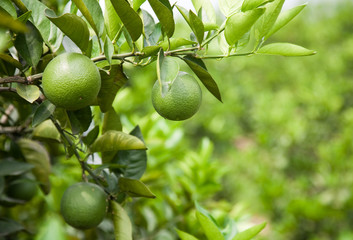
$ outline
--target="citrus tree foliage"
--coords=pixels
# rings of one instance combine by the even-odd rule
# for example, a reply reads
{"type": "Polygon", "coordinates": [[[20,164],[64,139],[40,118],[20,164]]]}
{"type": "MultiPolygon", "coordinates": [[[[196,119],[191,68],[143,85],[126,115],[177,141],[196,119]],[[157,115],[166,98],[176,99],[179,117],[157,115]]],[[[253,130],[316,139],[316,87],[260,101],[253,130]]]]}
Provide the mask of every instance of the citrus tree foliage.
{"type": "MultiPolygon", "coordinates": [[[[8,197],[7,191],[15,179],[28,178],[38,184],[43,194],[49,194],[52,188],[50,178],[53,157],[64,155],[71,161],[77,161],[81,168],[83,180],[94,182],[103,188],[109,197],[111,218],[114,224],[116,239],[132,239],[132,233],[130,219],[122,206],[131,198],[140,197],[155,198],[155,194],[140,180],[147,168],[147,146],[138,125],[130,132],[124,132],[119,115],[112,106],[113,101],[121,88],[129,82],[125,70],[126,66],[143,67],[153,63],[160,86],[175,80],[179,73],[181,64],[187,65],[189,73],[194,74],[210,93],[222,103],[222,96],[216,81],[206,67],[205,60],[240,56],[265,55],[300,56],[313,55],[315,52],[293,43],[281,42],[269,43],[271,36],[293,19],[306,5],[301,5],[289,10],[281,11],[285,0],[218,0],[220,12],[216,14],[215,8],[210,1],[192,0],[193,9],[186,9],[177,3],[172,3],[167,0],[105,0],[99,2],[95,0],[78,0],[53,2],[32,0],[1,0],[0,5],[0,95],[1,106],[0,131],[1,160],[0,165],[0,201],[3,206],[22,204],[23,200],[8,197]],[[77,52],[90,57],[99,69],[102,83],[97,99],[93,105],[74,111],[69,111],[55,106],[43,96],[41,84],[42,73],[49,62],[56,56],[65,52],[77,52]],[[177,35],[176,14],[181,17],[189,32],[184,35],[177,35]],[[141,4],[149,4],[153,12],[149,12],[141,8],[141,4]],[[208,49],[211,44],[216,45],[218,52],[208,49]],[[65,152],[55,150],[57,146],[61,146],[65,152]],[[91,164],[100,158],[101,164],[91,164]]],[[[196,217],[208,239],[250,239],[265,227],[261,224],[240,234],[225,235],[214,222],[206,211],[196,210],[196,217]]],[[[0,218],[0,236],[6,236],[26,229],[20,224],[8,218],[0,218]]],[[[186,239],[196,238],[178,229],[179,238],[186,239]]],[[[166,95],[170,88],[160,87],[161,95],[166,95]]]]}

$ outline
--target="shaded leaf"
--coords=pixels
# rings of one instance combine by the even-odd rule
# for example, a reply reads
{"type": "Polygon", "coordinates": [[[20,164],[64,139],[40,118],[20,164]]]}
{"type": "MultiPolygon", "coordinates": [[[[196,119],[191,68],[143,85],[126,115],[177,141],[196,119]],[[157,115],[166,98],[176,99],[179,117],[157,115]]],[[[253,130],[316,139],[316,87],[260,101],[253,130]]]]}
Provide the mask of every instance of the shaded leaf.
{"type": "Polygon", "coordinates": [[[22,69],[23,69],[23,67],[21,63],[20,62],[9,55],[7,54],[0,53],[0,59],[1,59],[9,63],[17,68],[22,69]]]}
{"type": "Polygon", "coordinates": [[[4,237],[17,232],[25,230],[24,226],[23,226],[19,223],[11,219],[7,218],[0,217],[0,237],[4,237]]]}
{"type": "Polygon", "coordinates": [[[140,36],[141,36],[143,28],[143,24],[141,19],[139,15],[134,10],[126,0],[111,0],[111,2],[115,10],[119,16],[121,20],[131,37],[132,41],[137,41],[140,36]]]}
{"type": "Polygon", "coordinates": [[[24,173],[30,170],[34,167],[32,164],[28,163],[5,159],[0,161],[0,176],[17,175],[19,175],[24,173]]]}
{"type": "Polygon", "coordinates": [[[148,46],[144,48],[140,51],[143,53],[143,57],[142,55],[143,58],[148,57],[155,55],[159,52],[160,48],[160,46],[148,46]]]}
{"type": "Polygon", "coordinates": [[[67,111],[68,116],[71,124],[72,133],[75,134],[77,134],[85,132],[89,127],[92,121],[92,114],[90,106],[88,106],[81,109],[74,111],[67,111]]]}
{"type": "Polygon", "coordinates": [[[134,136],[124,133],[120,131],[109,130],[98,138],[91,146],[91,152],[99,152],[114,151],[123,150],[142,149],[146,149],[145,145],[141,140],[134,136]]]}
{"type": "MultiPolygon", "coordinates": [[[[53,23],[43,14],[48,7],[46,5],[39,1],[27,0],[21,0],[32,13],[30,19],[30,20],[36,27],[40,33],[45,43],[51,48],[53,52],[55,52],[60,48],[63,37],[63,34],[54,23],[53,23]]],[[[25,15],[26,13],[22,14],[25,15]]]]}
{"type": "Polygon", "coordinates": [[[41,139],[49,139],[54,140],[58,142],[60,142],[60,134],[59,132],[52,121],[48,119],[41,123],[36,127],[34,129],[32,134],[34,138],[41,139]]]}
{"type": "Polygon", "coordinates": [[[241,11],[245,12],[246,11],[254,9],[260,6],[262,6],[267,3],[274,1],[275,0],[244,0],[243,5],[242,3],[241,11]]]}
{"type": "Polygon", "coordinates": [[[112,61],[112,56],[114,52],[114,47],[111,41],[108,36],[107,36],[104,43],[104,53],[109,64],[111,65],[112,61]]]}
{"type": "Polygon", "coordinates": [[[110,71],[107,73],[106,71],[100,70],[101,80],[101,88],[98,94],[98,104],[100,108],[103,113],[107,111],[111,108],[113,102],[118,91],[128,80],[125,74],[124,74],[122,65],[118,64],[120,65],[112,65],[110,71]]]}
{"type": "Polygon", "coordinates": [[[35,111],[32,122],[32,127],[34,127],[50,117],[50,115],[54,113],[56,107],[50,101],[46,100],[40,104],[35,111]]]}
{"type": "Polygon", "coordinates": [[[73,14],[69,13],[67,13],[63,15],[58,17],[52,10],[46,9],[45,12],[46,17],[48,18],[65,34],[84,52],[87,50],[89,43],[89,30],[87,25],[85,21],[79,17],[73,14]]]}
{"type": "Polygon", "coordinates": [[[14,44],[17,50],[22,57],[30,66],[36,67],[42,55],[43,41],[39,32],[34,25],[29,22],[28,21],[26,25],[29,30],[28,32],[18,34],[14,42],[14,44]]]}
{"type": "Polygon", "coordinates": [[[47,195],[50,191],[50,184],[49,177],[51,170],[50,160],[49,155],[46,149],[42,145],[35,141],[28,139],[21,138],[18,142],[22,153],[26,161],[34,166],[32,171],[37,180],[40,182],[40,186],[43,192],[47,195]]]}
{"type": "Polygon", "coordinates": [[[254,9],[249,11],[236,13],[227,19],[224,33],[228,44],[231,46],[235,44],[245,33],[247,33],[254,24],[263,13],[264,13],[265,9],[259,8],[258,9],[254,9]]]}
{"type": "MultiPolygon", "coordinates": [[[[196,44],[196,42],[183,38],[170,38],[168,43],[167,39],[158,45],[164,49],[162,50],[167,50],[169,47],[169,50],[173,50],[178,48],[184,46],[195,44],[196,44]]],[[[154,47],[156,46],[152,46],[150,47],[154,47]]]]}
{"type": "Polygon", "coordinates": [[[82,139],[83,143],[84,143],[88,146],[92,144],[97,138],[99,134],[99,125],[96,125],[87,135],[82,137],[82,139]]]}
{"type": "Polygon", "coordinates": [[[134,197],[157,198],[156,197],[146,185],[142,182],[136,179],[133,179],[121,177],[119,180],[118,184],[121,192],[124,192],[128,194],[129,196],[134,197]]]}
{"type": "Polygon", "coordinates": [[[221,232],[214,222],[205,215],[202,213],[198,211],[196,211],[196,217],[201,225],[202,228],[208,240],[224,240],[224,238],[221,232]]]}
{"type": "Polygon", "coordinates": [[[17,18],[17,15],[16,10],[14,6],[10,0],[4,0],[0,1],[0,7],[4,9],[6,12],[10,14],[12,18],[17,18]]]}
{"type": "Polygon", "coordinates": [[[91,26],[95,32],[98,37],[99,35],[99,37],[103,35],[104,27],[104,22],[103,13],[97,0],[72,0],[91,26]]]}
{"type": "MultiPolygon", "coordinates": [[[[32,15],[32,11],[29,11],[25,13],[18,17],[17,20],[21,21],[22,23],[26,23],[28,20],[32,15]]],[[[38,27],[36,28],[40,31],[38,28],[38,27]]],[[[47,20],[49,21],[48,18],[47,20]]],[[[36,26],[35,23],[34,25],[36,26]]]]}
{"type": "Polygon", "coordinates": [[[114,229],[115,240],[132,240],[132,227],[130,219],[125,211],[118,203],[114,201],[110,201],[110,205],[112,210],[113,219],[114,229]]]}
{"type": "Polygon", "coordinates": [[[204,37],[204,27],[203,23],[200,18],[196,15],[190,10],[189,13],[190,26],[196,37],[199,44],[201,45],[202,42],[204,37]]]}
{"type": "Polygon", "coordinates": [[[280,13],[275,23],[271,29],[267,34],[265,38],[266,39],[275,33],[289,22],[303,10],[306,6],[306,4],[304,4],[299,6],[298,6],[280,13]]]}
{"type": "Polygon", "coordinates": [[[199,59],[189,56],[185,56],[183,59],[191,69],[198,77],[211,94],[215,96],[218,100],[222,102],[222,100],[220,92],[216,82],[215,81],[209,73],[205,65],[201,59],[199,59]]]}
{"type": "Polygon", "coordinates": [[[176,78],[179,72],[180,67],[178,63],[173,58],[169,56],[165,57],[164,52],[161,48],[158,54],[157,67],[157,75],[159,83],[160,83],[161,89],[160,89],[162,97],[168,92],[172,83],[176,78]]]}
{"type": "Polygon", "coordinates": [[[105,0],[104,20],[106,28],[107,33],[110,39],[113,40],[118,32],[120,28],[122,23],[113,6],[110,0],[105,0]]]}
{"type": "Polygon", "coordinates": [[[38,99],[40,95],[40,91],[38,87],[39,86],[34,85],[18,84],[17,83],[16,89],[18,94],[24,99],[31,103],[32,103],[37,99],[38,99]]]}
{"type": "MultiPolygon", "coordinates": [[[[119,151],[118,154],[118,158],[116,162],[118,164],[122,166],[124,166],[124,168],[119,168],[116,173],[123,174],[124,177],[136,179],[140,179],[143,175],[146,169],[147,165],[147,155],[146,150],[128,150],[124,151],[119,151]]],[[[130,135],[135,136],[141,140],[143,143],[144,141],[140,128],[137,125],[130,133],[130,135]]]]}
{"type": "Polygon", "coordinates": [[[301,46],[289,43],[273,43],[264,46],[257,51],[258,54],[278,55],[287,56],[306,56],[315,54],[316,52],[312,50],[307,49],[301,46]]]}
{"type": "Polygon", "coordinates": [[[158,0],[148,0],[149,3],[155,13],[161,24],[163,30],[169,38],[172,37],[173,34],[175,29],[175,24],[172,10],[169,7],[162,3],[162,1],[158,0]]]}
{"type": "Polygon", "coordinates": [[[177,229],[177,231],[176,229],[177,233],[181,240],[198,240],[197,238],[183,231],[177,229]]]}
{"type": "Polygon", "coordinates": [[[266,224],[266,222],[259,224],[248,229],[235,235],[235,237],[231,240],[249,240],[256,236],[259,233],[265,228],[266,224]]]}
{"type": "Polygon", "coordinates": [[[7,29],[9,29],[15,32],[27,32],[28,30],[25,24],[21,23],[20,21],[16,20],[10,15],[7,13],[3,11],[0,11],[0,27],[7,29]]]}
{"type": "Polygon", "coordinates": [[[110,110],[104,113],[104,116],[102,130],[102,134],[110,130],[122,131],[122,126],[121,124],[119,115],[115,112],[114,108],[111,107],[110,110]]]}

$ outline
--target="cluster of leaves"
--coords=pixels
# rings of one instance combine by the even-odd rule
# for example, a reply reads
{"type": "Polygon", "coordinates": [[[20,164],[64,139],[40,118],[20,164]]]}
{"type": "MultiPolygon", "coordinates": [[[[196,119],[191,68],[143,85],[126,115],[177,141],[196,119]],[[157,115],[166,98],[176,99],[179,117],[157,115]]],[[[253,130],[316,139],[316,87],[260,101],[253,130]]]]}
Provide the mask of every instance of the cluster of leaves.
{"type": "MultiPolygon", "coordinates": [[[[43,193],[48,194],[51,188],[50,176],[52,163],[51,158],[55,151],[69,158],[76,158],[82,170],[82,179],[93,180],[104,188],[112,200],[112,208],[117,240],[123,234],[126,239],[131,239],[131,228],[126,214],[118,203],[123,203],[131,197],[143,197],[152,198],[156,197],[140,180],[146,169],[147,159],[146,146],[138,125],[128,134],[124,132],[119,115],[112,106],[114,100],[118,91],[128,80],[123,67],[129,64],[136,66],[146,66],[156,61],[157,78],[161,83],[173,81],[180,70],[179,61],[184,62],[199,79],[213,96],[222,102],[222,97],[216,82],[207,70],[204,59],[213,59],[260,54],[270,54],[288,56],[302,56],[314,54],[314,51],[289,43],[275,43],[263,45],[267,39],[290,21],[303,9],[305,5],[281,12],[285,0],[241,0],[237,1],[223,0],[218,3],[223,14],[220,25],[212,4],[208,1],[193,1],[195,11],[185,9],[177,4],[171,5],[168,0],[147,0],[158,20],[157,24],[150,13],[140,8],[145,1],[104,0],[104,12],[97,0],[77,0],[69,1],[64,5],[47,6],[40,1],[24,0],[2,0],[0,4],[0,93],[1,109],[2,116],[0,120],[1,142],[1,158],[5,159],[3,168],[6,175],[1,176],[0,194],[7,187],[5,177],[26,173],[31,170],[43,193]],[[41,91],[41,74],[51,59],[62,52],[79,52],[91,58],[100,69],[102,84],[95,106],[72,111],[57,108],[44,97],[41,91]],[[186,37],[174,36],[175,29],[174,8],[180,13],[191,30],[190,35],[186,37]],[[223,54],[209,55],[208,45],[218,40],[223,54]],[[90,164],[98,157],[103,161],[98,167],[90,164]],[[63,150],[57,146],[64,146],[63,150]]],[[[17,203],[2,193],[2,200],[12,203],[17,203]]],[[[2,228],[7,230],[3,235],[12,234],[11,228],[2,228]]],[[[169,90],[162,88],[162,93],[169,90]]]]}

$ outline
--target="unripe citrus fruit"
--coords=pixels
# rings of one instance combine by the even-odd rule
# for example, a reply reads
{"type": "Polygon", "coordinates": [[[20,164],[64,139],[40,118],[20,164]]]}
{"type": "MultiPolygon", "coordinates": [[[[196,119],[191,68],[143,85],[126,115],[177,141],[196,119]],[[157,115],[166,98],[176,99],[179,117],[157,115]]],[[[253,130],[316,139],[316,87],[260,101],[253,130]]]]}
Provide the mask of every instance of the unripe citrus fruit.
{"type": "Polygon", "coordinates": [[[9,185],[6,191],[6,193],[9,197],[20,200],[27,201],[31,200],[36,194],[37,192],[37,184],[32,180],[26,178],[22,178],[15,181],[9,185]]]}
{"type": "Polygon", "coordinates": [[[200,106],[202,98],[202,94],[201,89],[198,83],[195,78],[188,74],[183,72],[180,72],[176,79],[171,83],[170,82],[169,90],[163,97],[160,89],[160,85],[158,79],[155,83],[152,90],[152,102],[155,109],[161,116],[167,119],[176,121],[183,120],[187,119],[193,116],[198,110],[200,106]]]}
{"type": "Polygon", "coordinates": [[[101,78],[98,69],[92,61],[87,56],[77,53],[65,53],[56,57],[48,64],[43,73],[42,80],[42,85],[45,96],[55,105],[70,110],[76,110],[92,104],[97,97],[101,86],[101,78]]]}
{"type": "Polygon", "coordinates": [[[107,202],[107,196],[102,188],[101,188],[95,184],[80,182],[82,183],[77,183],[71,186],[65,191],[61,200],[61,213],[68,224],[76,228],[81,229],[87,229],[95,227],[103,220],[106,214],[107,202]]]}

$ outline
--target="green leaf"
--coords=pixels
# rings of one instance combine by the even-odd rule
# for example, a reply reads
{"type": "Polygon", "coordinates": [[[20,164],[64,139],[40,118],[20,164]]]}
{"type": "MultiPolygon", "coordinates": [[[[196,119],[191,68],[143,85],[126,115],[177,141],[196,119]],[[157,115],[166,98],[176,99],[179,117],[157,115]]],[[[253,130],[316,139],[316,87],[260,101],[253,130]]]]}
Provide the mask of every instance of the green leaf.
{"type": "Polygon", "coordinates": [[[86,52],[87,49],[89,44],[89,30],[87,25],[85,21],[79,17],[73,14],[69,13],[67,13],[63,15],[58,17],[52,10],[46,9],[45,12],[46,17],[49,19],[80,48],[82,52],[86,52]]]}
{"type": "Polygon", "coordinates": [[[42,102],[36,110],[35,110],[32,122],[32,127],[35,127],[45,120],[47,119],[54,113],[55,109],[55,105],[53,105],[50,101],[46,100],[47,101],[42,102]]]}
{"type": "MultiPolygon", "coordinates": [[[[45,43],[51,48],[53,52],[55,52],[60,48],[63,38],[63,34],[55,24],[50,21],[43,13],[44,13],[46,9],[48,9],[46,5],[39,1],[27,0],[21,0],[32,13],[30,19],[30,20],[36,27],[40,33],[45,43]]],[[[22,14],[25,15],[26,13],[22,14]]]]}
{"type": "Polygon", "coordinates": [[[143,24],[141,19],[137,12],[134,11],[134,10],[126,0],[111,0],[111,2],[114,8],[128,32],[131,37],[132,41],[134,41],[134,42],[138,40],[142,33],[143,28],[143,24]]]}
{"type": "Polygon", "coordinates": [[[41,123],[36,127],[34,129],[32,134],[34,139],[35,138],[40,140],[45,139],[43,140],[48,139],[60,142],[60,134],[59,132],[52,121],[48,119],[41,123]]]}
{"type": "Polygon", "coordinates": [[[16,10],[14,6],[10,0],[4,0],[0,1],[0,7],[2,8],[14,18],[17,18],[17,15],[16,10]]]}
{"type": "Polygon", "coordinates": [[[43,41],[39,32],[34,25],[29,22],[28,21],[26,25],[29,30],[28,32],[18,34],[14,42],[14,44],[16,48],[19,53],[28,64],[33,67],[36,67],[42,55],[43,41]]]}
{"type": "Polygon", "coordinates": [[[12,175],[12,176],[16,175],[20,175],[24,173],[29,171],[30,170],[35,166],[29,163],[22,162],[11,160],[4,159],[0,161],[0,176],[7,176],[12,175]]]}
{"type": "Polygon", "coordinates": [[[222,13],[227,17],[228,17],[239,11],[243,2],[242,0],[219,0],[219,6],[222,13]]]}
{"type": "Polygon", "coordinates": [[[248,229],[235,235],[235,237],[231,240],[249,240],[256,236],[259,233],[265,228],[266,224],[266,222],[259,224],[248,229]]]}
{"type": "Polygon", "coordinates": [[[205,65],[201,59],[199,59],[189,56],[185,56],[183,59],[191,69],[198,77],[211,94],[215,96],[221,103],[222,101],[221,94],[218,87],[216,82],[215,81],[209,73],[205,65]]]}
{"type": "Polygon", "coordinates": [[[156,197],[146,185],[142,182],[136,179],[133,179],[121,177],[119,180],[118,184],[121,192],[127,193],[129,196],[134,197],[157,198],[156,197]]]}
{"type": "Polygon", "coordinates": [[[243,5],[242,3],[241,11],[243,11],[243,12],[257,8],[257,7],[265,5],[267,3],[275,1],[273,0],[244,0],[243,5]]]}
{"type": "Polygon", "coordinates": [[[112,211],[113,218],[114,230],[115,240],[132,240],[132,227],[130,219],[124,209],[116,202],[111,200],[110,204],[112,211]]]}
{"type": "Polygon", "coordinates": [[[32,171],[37,180],[40,182],[40,186],[44,194],[48,194],[50,191],[50,182],[49,177],[51,170],[50,160],[49,155],[46,149],[42,145],[35,141],[28,139],[21,138],[18,142],[22,153],[26,161],[34,166],[32,171]]]}
{"type": "Polygon", "coordinates": [[[102,134],[110,130],[122,131],[122,126],[121,124],[119,115],[115,112],[114,108],[111,107],[110,110],[104,113],[104,116],[102,130],[102,134]]]}
{"type": "Polygon", "coordinates": [[[208,240],[224,240],[224,237],[219,229],[214,222],[205,215],[202,213],[198,211],[196,211],[196,217],[201,225],[202,228],[208,240]]]}
{"type": "Polygon", "coordinates": [[[27,32],[28,30],[25,24],[21,23],[20,21],[16,20],[10,15],[7,13],[3,11],[0,11],[0,27],[7,29],[9,29],[16,32],[27,32]]]}
{"type": "Polygon", "coordinates": [[[231,46],[232,46],[246,33],[247,33],[254,24],[263,13],[264,13],[265,9],[259,8],[258,9],[254,9],[249,11],[236,13],[227,19],[225,29],[225,36],[227,43],[231,46]]]}
{"type": "Polygon", "coordinates": [[[175,24],[172,10],[167,6],[161,1],[159,0],[148,0],[149,3],[155,13],[161,24],[163,30],[169,38],[172,37],[173,34],[175,29],[175,24]]]}
{"type": "Polygon", "coordinates": [[[68,116],[71,124],[71,129],[73,134],[77,134],[85,132],[89,127],[92,121],[92,114],[90,106],[87,106],[87,107],[74,111],[67,111],[68,116]]]}
{"type": "MultiPolygon", "coordinates": [[[[124,168],[120,168],[116,171],[118,174],[122,174],[124,177],[136,179],[140,179],[143,175],[146,169],[147,165],[147,155],[146,150],[128,150],[124,151],[119,151],[118,154],[118,158],[116,162],[118,165],[124,166],[124,168]]],[[[141,140],[143,143],[144,141],[140,128],[137,125],[130,133],[130,135],[134,136],[141,140]]]]}
{"type": "Polygon", "coordinates": [[[104,53],[109,64],[110,66],[112,62],[112,56],[114,52],[114,47],[111,40],[110,40],[108,36],[107,36],[104,43],[104,53]]]}
{"type": "Polygon", "coordinates": [[[292,56],[306,56],[316,54],[316,52],[312,50],[307,49],[301,46],[289,43],[273,43],[264,46],[257,51],[256,53],[261,54],[273,55],[292,56]]]}
{"type": "Polygon", "coordinates": [[[136,12],[140,7],[146,0],[133,0],[133,8],[136,12]]]}
{"type": "MultiPolygon", "coordinates": [[[[178,48],[184,46],[195,44],[196,44],[196,42],[183,38],[170,38],[168,43],[167,39],[158,45],[164,49],[162,50],[167,50],[169,47],[169,50],[173,50],[178,48]]],[[[152,46],[150,47],[154,47],[156,46],[152,46]]]]}
{"type": "Polygon", "coordinates": [[[9,32],[6,29],[0,28],[0,53],[1,53],[8,48],[9,45],[11,41],[11,37],[9,32]]]}
{"type": "Polygon", "coordinates": [[[143,58],[148,57],[155,55],[159,52],[160,48],[160,46],[148,46],[144,48],[140,51],[143,53],[143,57],[142,55],[143,58]]]}
{"type": "Polygon", "coordinates": [[[122,22],[121,21],[114,8],[110,0],[105,0],[105,8],[104,17],[107,34],[108,34],[109,38],[113,40],[121,27],[122,22]]]}
{"type": "Polygon", "coordinates": [[[277,19],[280,13],[285,0],[274,0],[274,1],[266,5],[266,9],[264,14],[260,17],[255,26],[255,37],[258,43],[262,41],[264,36],[266,36],[273,26],[277,19]]]}
{"type": "Polygon", "coordinates": [[[299,6],[298,6],[280,13],[275,23],[271,29],[267,34],[265,38],[266,39],[275,33],[289,22],[303,10],[306,6],[306,4],[304,4],[299,6]]]}
{"type": "Polygon", "coordinates": [[[183,231],[177,229],[177,231],[176,229],[177,233],[181,240],[197,240],[199,239],[183,231]]]}
{"type": "Polygon", "coordinates": [[[22,71],[23,67],[22,64],[20,62],[9,55],[7,54],[0,53],[0,59],[1,59],[9,63],[17,68],[21,69],[22,71]]]}
{"type": "Polygon", "coordinates": [[[39,88],[35,85],[17,84],[16,88],[17,92],[22,98],[31,103],[32,103],[39,98],[40,94],[40,92],[39,88]]]}
{"type": "Polygon", "coordinates": [[[83,143],[84,143],[88,146],[90,146],[97,138],[99,134],[99,125],[96,125],[87,135],[82,137],[82,139],[83,143]]]}
{"type": "Polygon", "coordinates": [[[2,217],[0,219],[0,237],[5,237],[9,235],[13,234],[17,232],[25,230],[24,226],[23,226],[19,223],[11,219],[2,217]]]}
{"type": "Polygon", "coordinates": [[[204,27],[203,23],[199,17],[190,10],[189,13],[190,26],[196,37],[199,44],[201,45],[202,42],[204,37],[204,27]]]}
{"type": "MultiPolygon", "coordinates": [[[[207,18],[208,21],[206,22],[215,23],[216,23],[216,14],[213,6],[211,2],[212,1],[206,0],[192,0],[192,2],[195,8],[196,12],[199,12],[200,10],[201,9],[205,11],[207,18]]],[[[233,1],[235,0],[231,0],[233,1]]]]}
{"type": "MultiPolygon", "coordinates": [[[[18,17],[17,20],[23,23],[26,23],[32,15],[32,11],[29,11],[25,13],[18,17]]],[[[40,32],[41,32],[35,24],[34,24],[40,32]]],[[[50,22],[47,18],[46,20],[50,22]]]]}
{"type": "Polygon", "coordinates": [[[123,150],[142,149],[146,149],[145,145],[141,140],[134,136],[124,133],[120,131],[109,130],[98,138],[91,146],[91,152],[99,152],[114,151],[123,150]]]}
{"type": "Polygon", "coordinates": [[[122,65],[118,64],[120,65],[112,65],[111,68],[108,73],[105,71],[100,70],[101,80],[101,88],[98,95],[98,104],[100,108],[103,113],[107,111],[111,108],[113,102],[118,91],[128,80],[126,76],[123,71],[122,65]]]}
{"type": "Polygon", "coordinates": [[[104,22],[103,13],[97,0],[72,0],[81,12],[95,32],[97,36],[101,37],[103,35],[104,29],[104,22]]]}
{"type": "Polygon", "coordinates": [[[161,88],[162,97],[168,92],[172,83],[176,78],[179,72],[180,67],[178,63],[171,57],[166,57],[164,56],[164,52],[161,48],[158,54],[157,65],[157,75],[161,88]]]}

